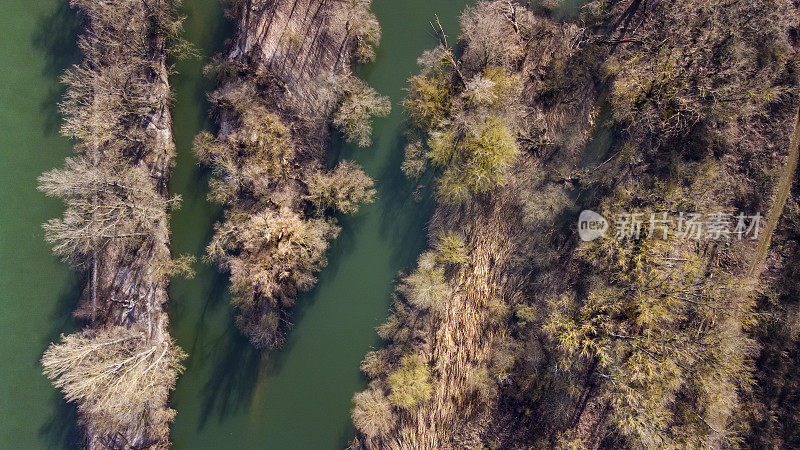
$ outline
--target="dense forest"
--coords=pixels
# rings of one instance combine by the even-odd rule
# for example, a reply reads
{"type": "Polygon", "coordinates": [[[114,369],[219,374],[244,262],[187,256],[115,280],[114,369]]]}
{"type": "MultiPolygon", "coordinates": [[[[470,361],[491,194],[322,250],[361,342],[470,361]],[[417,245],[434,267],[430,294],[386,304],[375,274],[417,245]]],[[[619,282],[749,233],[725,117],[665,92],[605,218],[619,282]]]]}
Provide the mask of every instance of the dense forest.
{"type": "Polygon", "coordinates": [[[438,208],[430,223],[431,248],[398,284],[391,316],[378,330],[386,345],[367,354],[361,368],[371,380],[368,389],[355,395],[352,419],[359,433],[352,448],[786,448],[798,445],[797,320],[798,297],[796,287],[798,214],[796,172],[800,140],[798,43],[799,5],[793,1],[633,1],[587,2],[576,16],[562,14],[562,2],[480,1],[462,13],[460,39],[455,43],[434,23],[441,45],[419,57],[420,73],[410,78],[405,103],[409,127],[404,169],[411,178],[433,174],[438,208]],[[582,243],[576,227],[581,210],[596,210],[613,224],[610,235],[582,243]]]}
{"type": "Polygon", "coordinates": [[[280,347],[291,324],[290,313],[299,292],[310,289],[316,282],[315,276],[326,264],[326,249],[340,231],[334,215],[355,213],[361,204],[372,201],[375,194],[372,181],[355,162],[341,161],[333,168],[327,167],[326,154],[332,124],[347,140],[363,147],[371,144],[371,117],[388,115],[390,103],[349,71],[352,63],[369,61],[380,38],[380,26],[369,10],[370,2],[362,0],[329,2],[306,1],[274,2],[256,11],[249,2],[231,1],[228,13],[236,22],[236,33],[227,55],[218,55],[206,71],[217,79],[218,88],[208,96],[220,128],[216,136],[205,131],[195,138],[195,154],[213,171],[209,199],[225,206],[225,215],[207,248],[207,258],[229,273],[237,312],[236,325],[258,349],[280,347]],[[294,14],[304,9],[307,14],[294,14]]]}
{"type": "Polygon", "coordinates": [[[181,22],[176,15],[177,2],[124,0],[112,2],[73,0],[70,4],[79,10],[84,30],[78,44],[83,59],[62,76],[68,89],[60,108],[65,119],[61,134],[75,141],[75,153],[61,169],[55,169],[39,177],[41,191],[63,200],[67,208],[62,217],[45,223],[46,238],[56,253],[84,276],[85,290],[75,316],[85,322],[87,327],[50,345],[42,359],[45,373],[62,392],[67,400],[76,403],[85,438],[81,446],[88,448],[148,448],[169,446],[169,424],[175,415],[166,402],[186,356],[169,335],[165,308],[169,278],[180,273],[191,275],[191,257],[171,258],[169,246],[168,213],[179,205],[181,198],[168,198],[167,183],[174,158],[167,62],[167,49],[188,49],[180,39],[181,22]]]}

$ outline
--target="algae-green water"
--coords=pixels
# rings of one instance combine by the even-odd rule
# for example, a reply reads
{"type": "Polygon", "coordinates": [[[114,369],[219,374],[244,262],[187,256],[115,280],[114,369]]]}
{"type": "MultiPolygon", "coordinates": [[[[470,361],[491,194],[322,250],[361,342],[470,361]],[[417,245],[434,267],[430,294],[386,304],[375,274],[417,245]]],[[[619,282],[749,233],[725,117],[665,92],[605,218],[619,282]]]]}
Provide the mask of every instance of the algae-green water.
{"type": "Polygon", "coordinates": [[[71,144],[57,133],[61,120],[56,107],[63,91],[57,78],[77,57],[75,46],[77,19],[64,2],[52,0],[0,0],[2,39],[0,43],[0,212],[0,298],[2,302],[0,319],[0,448],[27,449],[69,447],[75,442],[74,409],[66,404],[41,373],[40,358],[48,343],[58,338],[59,333],[71,331],[74,326],[71,314],[79,295],[80,280],[52,254],[43,237],[42,222],[61,214],[63,208],[59,200],[49,199],[36,190],[37,178],[42,172],[62,165],[65,157],[71,154],[71,144]]]}

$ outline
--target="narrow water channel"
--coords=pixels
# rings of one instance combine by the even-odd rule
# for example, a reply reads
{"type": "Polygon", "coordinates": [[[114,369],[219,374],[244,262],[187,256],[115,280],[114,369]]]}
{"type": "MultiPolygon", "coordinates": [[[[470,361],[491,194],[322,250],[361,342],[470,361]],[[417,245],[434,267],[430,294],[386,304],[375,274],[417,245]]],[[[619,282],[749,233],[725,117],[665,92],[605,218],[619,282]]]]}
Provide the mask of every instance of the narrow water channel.
{"type": "MultiPolygon", "coordinates": [[[[416,186],[406,181],[400,170],[404,144],[402,100],[407,78],[417,72],[416,60],[423,50],[434,47],[437,42],[429,23],[437,13],[446,31],[455,39],[459,14],[466,4],[465,0],[374,0],[373,8],[384,30],[376,61],[358,70],[368,83],[393,101],[391,116],[376,122],[374,145],[367,149],[334,146],[330,154],[358,161],[376,181],[379,199],[355,216],[342,220],[343,231],[329,253],[329,266],[322,272],[317,288],[302,296],[294,313],[294,326],[283,349],[266,355],[255,351],[233,326],[226,279],[208,266],[200,267],[195,280],[173,282],[171,315],[174,335],[191,356],[172,399],[178,413],[172,432],[175,449],[220,448],[319,449],[343,448],[353,433],[349,417],[351,395],[366,385],[358,367],[365,352],[379,343],[374,329],[386,316],[397,271],[411,266],[426,243],[426,226],[433,204],[414,202],[412,194],[416,186]]],[[[174,251],[201,255],[220,210],[206,203],[207,179],[189,150],[194,133],[208,125],[202,98],[209,85],[199,78],[199,60],[178,64],[179,75],[172,77],[177,96],[174,113],[179,159],[170,189],[185,198],[183,208],[172,217],[174,251]]],[[[187,36],[206,56],[221,46],[226,30],[215,0],[185,0],[187,36]]]]}

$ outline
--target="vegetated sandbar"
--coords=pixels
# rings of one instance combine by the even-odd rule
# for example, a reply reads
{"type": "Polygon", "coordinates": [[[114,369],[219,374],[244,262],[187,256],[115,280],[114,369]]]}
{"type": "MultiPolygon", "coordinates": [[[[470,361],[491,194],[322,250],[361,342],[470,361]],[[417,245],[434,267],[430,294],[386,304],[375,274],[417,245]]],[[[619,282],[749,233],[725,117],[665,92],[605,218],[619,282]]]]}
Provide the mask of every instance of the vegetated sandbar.
{"type": "Polygon", "coordinates": [[[168,211],[178,205],[180,198],[169,198],[167,185],[175,154],[173,139],[167,59],[168,45],[176,43],[181,28],[176,16],[177,1],[139,0],[98,1],[74,0],[85,25],[78,44],[84,58],[63,76],[67,91],[61,108],[65,118],[62,133],[76,141],[75,155],[67,159],[64,168],[51,171],[40,177],[40,190],[62,199],[67,206],[64,215],[45,224],[47,240],[54,245],[54,252],[87,276],[86,290],[74,315],[88,323],[82,331],[63,337],[48,348],[42,359],[45,374],[63,391],[67,400],[76,402],[84,440],[80,446],[88,448],[161,448],[169,446],[169,425],[175,413],[168,406],[168,398],[185,356],[168,334],[168,318],[165,310],[170,276],[189,271],[190,258],[171,258],[168,211]]]}

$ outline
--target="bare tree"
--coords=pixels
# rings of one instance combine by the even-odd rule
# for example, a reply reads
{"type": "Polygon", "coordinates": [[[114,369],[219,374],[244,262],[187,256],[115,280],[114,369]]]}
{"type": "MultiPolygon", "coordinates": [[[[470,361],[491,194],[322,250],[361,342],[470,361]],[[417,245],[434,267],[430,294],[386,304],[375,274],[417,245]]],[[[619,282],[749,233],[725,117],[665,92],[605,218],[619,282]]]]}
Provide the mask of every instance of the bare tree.
{"type": "Polygon", "coordinates": [[[343,132],[348,142],[353,142],[362,147],[370,146],[372,130],[371,121],[372,117],[385,117],[391,112],[391,105],[388,97],[379,96],[377,92],[361,80],[351,75],[344,80],[344,93],[338,109],[334,112],[333,124],[343,132]]]}
{"type": "Polygon", "coordinates": [[[357,212],[361,205],[372,202],[376,193],[373,180],[363,172],[360,166],[350,161],[342,161],[330,172],[316,171],[306,176],[306,181],[308,189],[308,193],[305,198],[314,204],[319,213],[323,213],[327,210],[334,210],[348,214],[357,212]]]}
{"type": "Polygon", "coordinates": [[[149,341],[144,330],[114,327],[107,329],[95,330],[89,329],[67,336],[61,335],[62,343],[50,345],[42,359],[45,375],[52,380],[54,385],[63,391],[67,400],[76,403],[85,420],[102,433],[113,434],[121,432],[131,435],[159,435],[163,433],[147,433],[169,423],[174,416],[174,411],[165,406],[165,400],[177,377],[184,370],[180,363],[186,356],[171,340],[149,341]]]}
{"type": "Polygon", "coordinates": [[[54,252],[79,268],[94,251],[110,241],[138,242],[151,235],[153,228],[166,219],[168,206],[179,202],[179,197],[165,199],[156,192],[147,172],[138,166],[132,166],[112,160],[99,160],[96,164],[84,155],[66,159],[65,169],[55,169],[41,176],[39,189],[48,195],[61,198],[66,202],[67,208],[62,218],[49,220],[44,226],[47,240],[54,245],[54,252]]]}
{"type": "Polygon", "coordinates": [[[286,207],[276,210],[268,207],[258,213],[242,210],[229,210],[227,219],[216,227],[216,233],[207,249],[208,259],[218,262],[221,268],[230,271],[231,289],[237,296],[235,303],[239,310],[237,324],[242,332],[248,336],[256,347],[277,347],[283,340],[281,333],[283,308],[292,306],[298,291],[310,289],[316,281],[315,274],[326,265],[325,253],[331,239],[335,238],[340,229],[327,219],[308,219],[301,214],[286,207]]]}

